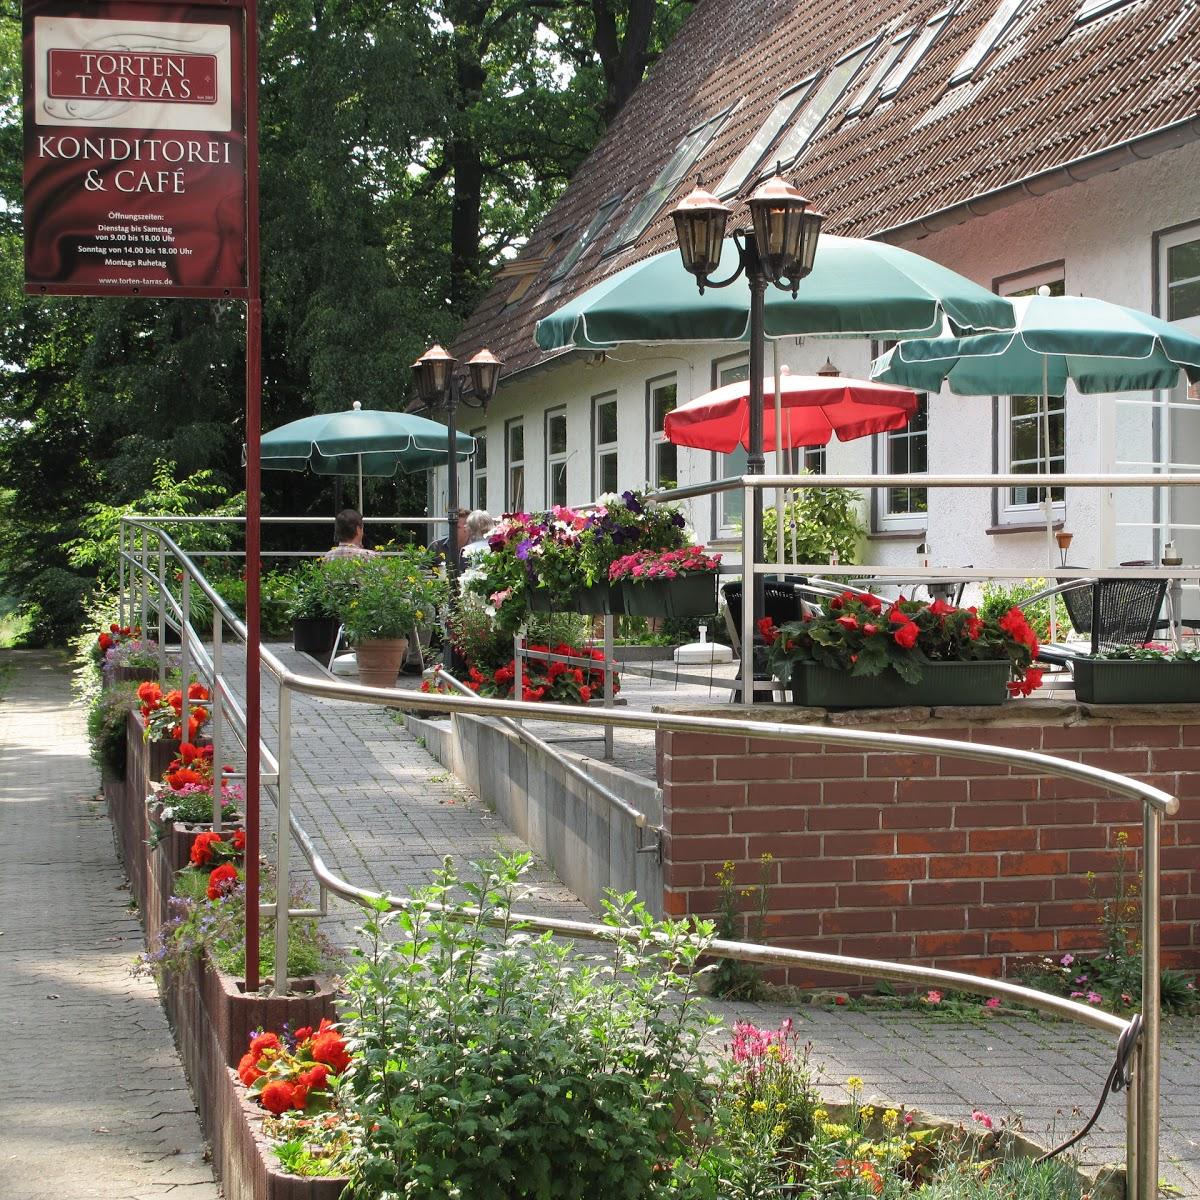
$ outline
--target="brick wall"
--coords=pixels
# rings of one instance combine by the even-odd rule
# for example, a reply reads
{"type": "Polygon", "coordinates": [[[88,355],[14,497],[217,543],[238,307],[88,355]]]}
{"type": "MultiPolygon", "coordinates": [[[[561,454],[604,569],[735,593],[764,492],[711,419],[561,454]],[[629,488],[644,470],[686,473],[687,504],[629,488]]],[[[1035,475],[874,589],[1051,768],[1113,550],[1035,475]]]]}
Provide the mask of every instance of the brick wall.
{"type": "MultiPolygon", "coordinates": [[[[1100,949],[1099,905],[1092,895],[1111,896],[1118,833],[1128,834],[1132,871],[1140,870],[1141,806],[1086,785],[1013,771],[993,764],[928,755],[826,750],[822,744],[660,733],[658,749],[665,824],[664,905],[669,913],[714,916],[719,895],[717,873],[732,860],[739,885],[751,888],[759,876],[762,855],[770,854],[768,941],[806,949],[921,963],[985,974],[1007,974],[1026,955],[1100,949]]],[[[997,717],[995,709],[926,709],[827,714],[822,710],[736,709],[749,718],[860,727],[1036,750],[1129,774],[1181,797],[1180,813],[1164,820],[1162,864],[1164,962],[1200,968],[1200,707],[1154,709],[1023,701],[997,717]]],[[[846,978],[794,972],[787,982],[797,986],[846,985],[846,978]]],[[[728,716],[730,708],[689,712],[728,716]]]]}

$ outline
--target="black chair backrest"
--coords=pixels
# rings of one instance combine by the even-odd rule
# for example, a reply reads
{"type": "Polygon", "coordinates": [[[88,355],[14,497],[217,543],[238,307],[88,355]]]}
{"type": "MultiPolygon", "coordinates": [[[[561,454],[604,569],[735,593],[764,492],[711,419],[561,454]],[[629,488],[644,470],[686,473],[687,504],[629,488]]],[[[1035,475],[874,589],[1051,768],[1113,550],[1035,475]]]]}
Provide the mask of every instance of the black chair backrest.
{"type": "MultiPolygon", "coordinates": [[[[768,581],[764,582],[764,612],[777,626],[800,619],[802,615],[801,595],[797,584],[768,581]]],[[[722,586],[722,593],[728,607],[731,621],[739,639],[742,635],[742,581],[732,581],[722,586]]],[[[756,640],[760,640],[756,631],[756,640]]]]}
{"type": "Polygon", "coordinates": [[[1073,626],[1079,633],[1090,634],[1093,654],[1106,645],[1139,645],[1152,639],[1157,628],[1168,585],[1166,580],[1144,579],[1099,580],[1086,588],[1078,588],[1062,593],[1073,626]]]}

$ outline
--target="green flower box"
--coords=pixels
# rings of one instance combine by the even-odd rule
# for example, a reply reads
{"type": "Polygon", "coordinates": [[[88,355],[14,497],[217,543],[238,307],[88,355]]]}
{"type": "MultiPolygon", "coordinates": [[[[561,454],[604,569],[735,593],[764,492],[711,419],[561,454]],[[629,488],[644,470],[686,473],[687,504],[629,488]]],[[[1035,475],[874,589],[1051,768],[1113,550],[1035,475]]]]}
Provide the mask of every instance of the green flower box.
{"type": "Polygon", "coordinates": [[[623,579],[624,612],[628,615],[663,618],[680,618],[706,616],[717,612],[716,573],[705,572],[668,579],[635,580],[630,578],[623,579]]]}
{"type": "Polygon", "coordinates": [[[858,676],[816,663],[807,662],[794,664],[792,678],[793,700],[799,706],[831,708],[869,708],[905,706],[1000,705],[1006,698],[1010,664],[1004,661],[932,662],[924,664],[921,681],[910,685],[890,668],[877,676],[858,676]]]}
{"type": "Polygon", "coordinates": [[[1072,663],[1076,697],[1080,702],[1106,704],[1173,703],[1200,703],[1200,662],[1185,661],[1181,662],[1136,660],[1098,659],[1078,657],[1072,663]]]}
{"type": "Polygon", "coordinates": [[[576,613],[586,615],[603,615],[623,612],[623,583],[610,584],[605,582],[563,593],[531,584],[526,590],[527,604],[529,611],[543,613],[576,613]]]}

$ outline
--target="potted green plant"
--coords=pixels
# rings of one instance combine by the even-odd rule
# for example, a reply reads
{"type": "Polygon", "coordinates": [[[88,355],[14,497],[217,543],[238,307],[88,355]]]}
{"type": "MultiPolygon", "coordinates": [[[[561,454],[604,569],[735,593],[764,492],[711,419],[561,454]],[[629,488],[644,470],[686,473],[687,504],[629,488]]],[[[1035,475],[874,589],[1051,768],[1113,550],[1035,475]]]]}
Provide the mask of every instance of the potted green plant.
{"type": "Polygon", "coordinates": [[[304,563],[292,574],[287,608],[292,624],[292,644],[296,651],[306,653],[323,662],[329,659],[341,624],[328,583],[327,563],[318,560],[304,563]]]}
{"type": "Polygon", "coordinates": [[[758,625],[768,643],[769,662],[776,677],[792,686],[796,704],[836,708],[877,707],[908,705],[1000,704],[1007,694],[1028,695],[1041,683],[1043,671],[1032,666],[1039,645],[1022,611],[1014,606],[998,618],[981,617],[975,608],[959,609],[940,600],[929,603],[907,600],[888,601],[847,591],[824,602],[820,614],[776,628],[766,617],[758,625]]]}
{"type": "Polygon", "coordinates": [[[386,556],[343,558],[325,565],[340,592],[344,588],[340,614],[347,636],[355,647],[360,682],[368,686],[393,687],[407,652],[409,634],[420,624],[428,622],[447,596],[445,579],[435,574],[433,557],[426,549],[414,546],[386,556]]]}
{"type": "Polygon", "coordinates": [[[625,612],[632,615],[671,618],[681,618],[708,615],[717,611],[716,579],[721,556],[704,554],[702,547],[690,546],[672,550],[640,550],[617,559],[609,568],[610,583],[622,585],[625,612]]]}
{"type": "Polygon", "coordinates": [[[1164,644],[1148,643],[1142,646],[1113,648],[1093,655],[1079,655],[1071,663],[1077,700],[1087,703],[1200,703],[1200,650],[1176,650],[1164,644]]]}

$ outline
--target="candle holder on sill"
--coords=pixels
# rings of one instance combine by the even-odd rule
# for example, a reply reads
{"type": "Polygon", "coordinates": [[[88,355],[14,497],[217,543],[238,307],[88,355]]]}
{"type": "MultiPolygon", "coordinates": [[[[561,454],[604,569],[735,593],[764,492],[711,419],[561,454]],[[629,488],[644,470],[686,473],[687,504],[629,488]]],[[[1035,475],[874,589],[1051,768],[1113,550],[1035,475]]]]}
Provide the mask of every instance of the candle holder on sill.
{"type": "Polygon", "coordinates": [[[1060,565],[1066,566],[1068,550],[1073,540],[1073,534],[1064,530],[1060,531],[1055,534],[1055,540],[1058,546],[1060,553],[1060,565]]]}

